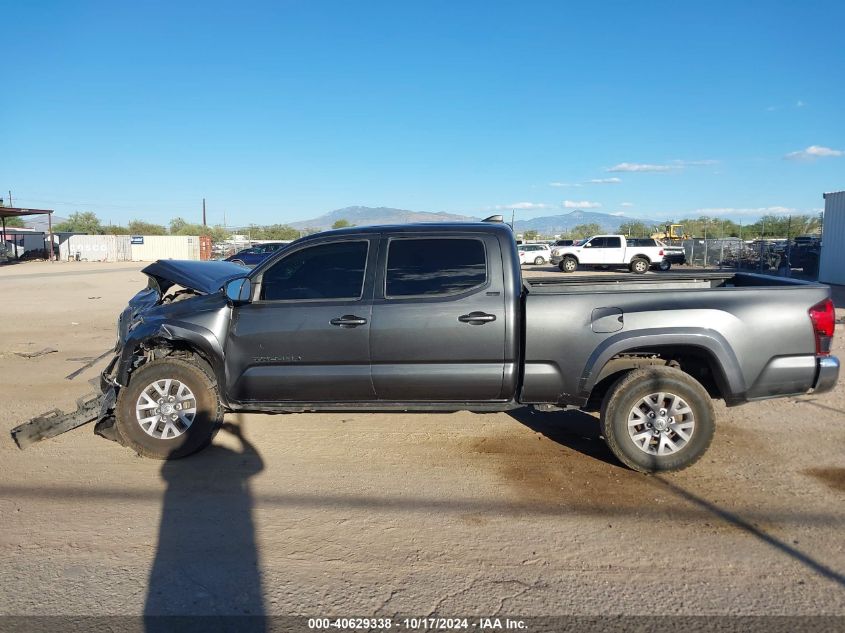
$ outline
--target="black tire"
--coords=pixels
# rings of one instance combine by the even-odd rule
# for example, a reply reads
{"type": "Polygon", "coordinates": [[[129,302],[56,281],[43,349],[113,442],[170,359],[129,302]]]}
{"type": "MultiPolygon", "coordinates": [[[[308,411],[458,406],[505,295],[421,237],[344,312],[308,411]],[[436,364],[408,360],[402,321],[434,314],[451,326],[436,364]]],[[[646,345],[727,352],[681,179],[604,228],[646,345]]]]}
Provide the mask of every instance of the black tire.
{"type": "Polygon", "coordinates": [[[560,270],[565,273],[571,273],[576,271],[578,266],[578,261],[573,257],[569,256],[565,256],[562,260],[559,265],[560,270]]]}
{"type": "MultiPolygon", "coordinates": [[[[679,369],[662,366],[656,366],[633,370],[618,380],[607,393],[601,406],[601,426],[604,438],[610,450],[623,464],[636,471],[647,473],[677,471],[689,467],[701,458],[711,444],[715,430],[715,416],[711,399],[702,385],[690,376],[679,369]],[[649,451],[639,445],[631,436],[653,432],[645,425],[661,419],[644,417],[645,424],[629,427],[628,418],[635,415],[634,408],[645,398],[658,393],[668,394],[661,407],[673,396],[677,398],[691,410],[691,414],[683,414],[683,419],[689,421],[689,415],[693,416],[694,425],[685,443],[672,453],[656,454],[661,450],[663,442],[660,435],[643,439],[649,451]],[[658,447],[650,446],[657,441],[658,447]]],[[[682,437],[675,435],[669,440],[680,443],[682,437]]],[[[673,430],[666,435],[674,435],[673,430]]]]}
{"type": "Polygon", "coordinates": [[[212,376],[199,364],[173,358],[164,358],[147,363],[132,373],[128,386],[120,390],[115,408],[116,426],[126,445],[142,456],[158,459],[176,459],[185,457],[201,450],[210,444],[222,424],[224,413],[216,383],[212,376]],[[189,388],[195,397],[196,413],[190,425],[178,436],[166,439],[151,436],[142,427],[136,416],[135,406],[143,390],[157,380],[176,379],[189,388]]]}
{"type": "Polygon", "coordinates": [[[545,263],[545,261],[543,257],[538,256],[538,257],[535,258],[534,263],[536,265],[541,265],[545,263]]]}
{"type": "Polygon", "coordinates": [[[630,263],[630,271],[637,274],[643,274],[647,272],[649,268],[649,262],[645,259],[641,257],[635,257],[630,263]]]}
{"type": "Polygon", "coordinates": [[[671,262],[668,260],[664,259],[659,263],[658,267],[660,271],[667,271],[671,269],[671,262]]]}

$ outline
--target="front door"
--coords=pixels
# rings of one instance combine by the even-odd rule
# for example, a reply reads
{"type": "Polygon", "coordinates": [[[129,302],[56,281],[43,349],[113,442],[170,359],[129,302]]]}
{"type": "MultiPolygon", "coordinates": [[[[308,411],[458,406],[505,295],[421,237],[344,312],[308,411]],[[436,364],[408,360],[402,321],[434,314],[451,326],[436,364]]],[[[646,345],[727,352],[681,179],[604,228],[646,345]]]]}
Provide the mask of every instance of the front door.
{"type": "Polygon", "coordinates": [[[581,247],[578,253],[579,263],[592,265],[604,263],[603,253],[605,241],[605,237],[595,237],[581,247]]]}
{"type": "Polygon", "coordinates": [[[253,278],[256,294],[252,302],[235,308],[226,347],[226,370],[229,399],[238,402],[347,402],[372,400],[375,396],[370,375],[369,339],[372,304],[372,280],[376,256],[377,238],[354,236],[347,240],[305,244],[272,264],[253,278]]]}
{"type": "Polygon", "coordinates": [[[464,234],[451,237],[406,237],[398,234],[385,238],[379,265],[372,316],[371,343],[373,383],[379,400],[399,402],[438,401],[476,401],[501,399],[504,367],[505,315],[505,299],[501,253],[496,237],[483,234],[464,234]]]}

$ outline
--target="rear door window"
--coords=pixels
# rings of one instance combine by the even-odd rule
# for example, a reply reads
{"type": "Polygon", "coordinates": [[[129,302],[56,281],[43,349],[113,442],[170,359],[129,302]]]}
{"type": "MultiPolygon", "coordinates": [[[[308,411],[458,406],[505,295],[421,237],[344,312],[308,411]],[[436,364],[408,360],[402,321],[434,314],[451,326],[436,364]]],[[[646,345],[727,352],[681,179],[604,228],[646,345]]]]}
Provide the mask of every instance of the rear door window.
{"type": "Polygon", "coordinates": [[[481,240],[472,238],[439,239],[435,238],[392,239],[388,247],[385,292],[385,297],[440,296],[458,294],[483,285],[487,280],[487,265],[484,245],[481,240]]]}

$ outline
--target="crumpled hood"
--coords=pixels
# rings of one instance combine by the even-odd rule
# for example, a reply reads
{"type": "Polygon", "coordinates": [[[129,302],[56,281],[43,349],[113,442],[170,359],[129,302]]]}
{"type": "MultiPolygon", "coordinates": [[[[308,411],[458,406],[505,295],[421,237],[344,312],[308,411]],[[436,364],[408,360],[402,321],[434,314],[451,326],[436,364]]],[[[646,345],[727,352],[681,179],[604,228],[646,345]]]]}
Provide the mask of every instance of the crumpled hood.
{"type": "Polygon", "coordinates": [[[229,280],[240,277],[244,277],[250,272],[242,266],[230,262],[220,261],[163,260],[159,260],[142,269],[142,272],[155,279],[162,294],[174,284],[210,295],[220,290],[229,280]]]}

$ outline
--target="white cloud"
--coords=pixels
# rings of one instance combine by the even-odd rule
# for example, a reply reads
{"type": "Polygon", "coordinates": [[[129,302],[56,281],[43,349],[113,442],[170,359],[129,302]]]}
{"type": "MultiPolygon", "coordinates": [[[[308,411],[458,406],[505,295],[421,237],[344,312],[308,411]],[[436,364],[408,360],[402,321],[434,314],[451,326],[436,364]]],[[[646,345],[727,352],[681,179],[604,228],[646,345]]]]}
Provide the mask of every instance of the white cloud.
{"type": "Polygon", "coordinates": [[[583,186],[579,183],[573,183],[553,182],[549,182],[549,186],[553,187],[562,188],[574,187],[578,187],[583,186]]]}
{"type": "Polygon", "coordinates": [[[625,207],[631,207],[635,206],[634,203],[630,202],[622,202],[620,206],[625,207]]]}
{"type": "Polygon", "coordinates": [[[656,164],[636,163],[622,162],[606,170],[608,172],[666,172],[678,168],[677,166],[656,164]]]}
{"type": "Polygon", "coordinates": [[[812,145],[803,150],[791,152],[785,155],[785,159],[796,160],[807,160],[811,161],[818,158],[831,157],[839,157],[845,155],[845,151],[833,149],[828,147],[812,145]]]}
{"type": "Polygon", "coordinates": [[[621,178],[615,177],[611,177],[607,178],[591,179],[586,183],[591,184],[617,184],[622,182],[621,178]]]}
{"type": "Polygon", "coordinates": [[[697,160],[686,160],[678,159],[665,164],[637,163],[632,163],[626,162],[620,163],[606,170],[608,172],[666,172],[683,169],[686,167],[693,167],[708,166],[718,164],[718,160],[709,159],[697,160]]]}
{"type": "Polygon", "coordinates": [[[613,213],[609,213],[609,215],[618,217],[623,216],[624,216],[624,213],[622,212],[611,212],[613,213]]]}
{"type": "Polygon", "coordinates": [[[593,209],[602,207],[601,203],[586,200],[580,201],[565,200],[562,204],[563,207],[569,209],[593,209]]]}
{"type": "Polygon", "coordinates": [[[545,203],[521,202],[515,202],[515,203],[504,205],[500,205],[494,206],[496,210],[527,210],[548,209],[553,207],[545,203]]]}

